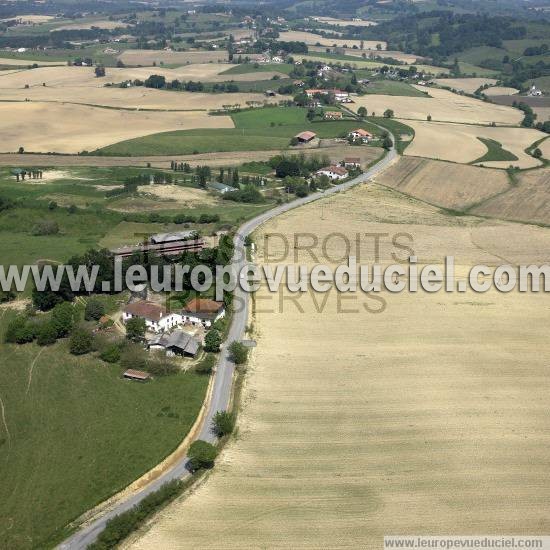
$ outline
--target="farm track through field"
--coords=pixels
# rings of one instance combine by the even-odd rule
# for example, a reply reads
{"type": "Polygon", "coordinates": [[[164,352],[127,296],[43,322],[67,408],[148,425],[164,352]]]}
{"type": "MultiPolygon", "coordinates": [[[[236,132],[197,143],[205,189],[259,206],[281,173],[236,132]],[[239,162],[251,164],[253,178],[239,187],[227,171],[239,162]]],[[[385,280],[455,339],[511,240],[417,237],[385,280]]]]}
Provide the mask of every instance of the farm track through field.
{"type": "Polygon", "coordinates": [[[2,417],[2,421],[6,432],[8,447],[11,451],[11,434],[10,434],[6,418],[4,402],[1,396],[0,397],[0,409],[2,417]]]}
{"type": "Polygon", "coordinates": [[[27,388],[26,387],[25,395],[28,395],[32,382],[34,368],[38,360],[45,349],[45,347],[42,347],[38,352],[31,364],[30,368],[29,373],[27,388]]]}

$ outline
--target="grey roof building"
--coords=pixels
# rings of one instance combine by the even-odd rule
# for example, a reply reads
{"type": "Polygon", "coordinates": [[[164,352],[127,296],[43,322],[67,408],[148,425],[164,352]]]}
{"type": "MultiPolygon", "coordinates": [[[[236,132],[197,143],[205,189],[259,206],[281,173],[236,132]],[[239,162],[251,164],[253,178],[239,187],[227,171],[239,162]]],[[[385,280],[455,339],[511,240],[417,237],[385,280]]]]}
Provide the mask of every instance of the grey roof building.
{"type": "Polygon", "coordinates": [[[149,349],[164,349],[167,354],[195,357],[199,350],[200,346],[199,341],[189,334],[181,330],[176,330],[169,334],[162,334],[149,341],[148,345],[149,349]]]}

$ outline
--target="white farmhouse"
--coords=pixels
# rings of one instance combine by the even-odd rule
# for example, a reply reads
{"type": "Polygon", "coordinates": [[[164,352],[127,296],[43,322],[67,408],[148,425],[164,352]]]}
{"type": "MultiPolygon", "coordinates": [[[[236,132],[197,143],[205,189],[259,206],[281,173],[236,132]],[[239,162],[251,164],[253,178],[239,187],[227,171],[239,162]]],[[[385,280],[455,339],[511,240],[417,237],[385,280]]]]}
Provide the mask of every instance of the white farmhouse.
{"type": "Polygon", "coordinates": [[[123,321],[126,322],[133,318],[137,318],[144,319],[147,330],[157,333],[162,332],[166,332],[183,323],[183,318],[181,314],[176,312],[167,312],[165,308],[155,303],[147,301],[139,301],[128,304],[124,309],[122,316],[123,321]]]}
{"type": "Polygon", "coordinates": [[[316,175],[320,176],[325,175],[333,181],[345,179],[349,174],[348,170],[344,167],[335,165],[333,165],[323,168],[316,172],[316,175]]]}

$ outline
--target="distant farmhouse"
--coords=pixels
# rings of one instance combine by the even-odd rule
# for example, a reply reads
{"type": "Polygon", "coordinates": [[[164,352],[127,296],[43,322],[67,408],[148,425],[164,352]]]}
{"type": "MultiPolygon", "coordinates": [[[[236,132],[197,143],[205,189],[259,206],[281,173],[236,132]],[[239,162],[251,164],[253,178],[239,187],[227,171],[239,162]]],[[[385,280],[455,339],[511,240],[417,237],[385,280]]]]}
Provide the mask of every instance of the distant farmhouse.
{"type": "Polygon", "coordinates": [[[373,135],[369,132],[363,129],[357,129],[350,131],[347,138],[354,139],[354,140],[359,139],[366,143],[373,138],[373,135]]]}
{"type": "Polygon", "coordinates": [[[207,184],[207,188],[220,193],[223,194],[230,192],[237,191],[237,189],[228,185],[221,183],[216,182],[212,182],[207,184]]]}
{"type": "Polygon", "coordinates": [[[332,165],[321,169],[315,173],[319,176],[325,175],[331,179],[332,181],[339,180],[347,178],[349,174],[348,170],[344,167],[335,165],[332,165]]]}

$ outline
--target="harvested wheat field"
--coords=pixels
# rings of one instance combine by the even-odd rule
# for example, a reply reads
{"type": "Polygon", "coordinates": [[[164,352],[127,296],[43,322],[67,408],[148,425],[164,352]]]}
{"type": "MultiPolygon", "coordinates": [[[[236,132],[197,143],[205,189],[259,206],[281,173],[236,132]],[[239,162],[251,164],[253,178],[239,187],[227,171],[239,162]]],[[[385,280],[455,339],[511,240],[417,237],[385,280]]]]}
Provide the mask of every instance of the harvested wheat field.
{"type": "Polygon", "coordinates": [[[376,50],[377,45],[380,44],[382,49],[386,49],[386,42],[382,41],[365,41],[350,39],[341,39],[325,38],[320,35],[314,33],[301,31],[285,31],[280,33],[279,41],[298,41],[303,42],[309,45],[335,46],[346,46],[351,48],[354,46],[361,49],[361,42],[363,42],[363,50],[376,50]]]}
{"type": "Polygon", "coordinates": [[[526,172],[518,176],[519,183],[504,194],[490,199],[472,210],[472,213],[487,216],[539,224],[550,225],[550,168],[543,168],[526,172]]]}
{"type": "MultiPolygon", "coordinates": [[[[115,157],[85,155],[81,156],[49,155],[45,154],[35,155],[29,153],[25,155],[25,166],[54,167],[95,166],[100,167],[123,166],[145,166],[149,163],[156,168],[170,168],[172,161],[187,162],[192,166],[207,164],[212,167],[219,167],[240,166],[245,162],[266,161],[274,156],[289,151],[279,150],[267,150],[265,151],[246,151],[246,158],[243,158],[243,152],[227,152],[205,153],[193,155],[115,157]]],[[[305,149],[300,152],[306,155],[327,154],[334,163],[348,156],[358,156],[363,164],[367,164],[379,157],[381,153],[381,149],[373,147],[360,148],[359,153],[356,146],[338,145],[333,147],[318,149],[305,149]]],[[[21,158],[17,153],[5,154],[0,153],[0,166],[14,166],[20,163],[21,158]]]]}
{"type": "MultiPolygon", "coordinates": [[[[373,51],[368,53],[366,59],[367,60],[371,57],[390,57],[408,64],[416,63],[422,57],[412,54],[405,53],[398,51],[392,51],[385,50],[381,51],[373,51]]],[[[343,48],[343,53],[344,55],[357,57],[363,59],[362,56],[364,52],[363,50],[348,48],[343,48]]],[[[311,46],[308,48],[310,52],[326,53],[326,46],[311,46]]]]}
{"type": "Polygon", "coordinates": [[[362,20],[350,20],[338,19],[327,17],[315,17],[314,20],[331,25],[340,26],[350,26],[363,27],[374,26],[378,24],[372,21],[362,20]]]}
{"type": "MultiPolygon", "coordinates": [[[[53,61],[33,60],[18,58],[9,58],[1,57],[1,51],[0,54],[0,66],[27,67],[32,65],[45,66],[55,66],[66,65],[66,63],[62,61],[53,61]]],[[[1,71],[0,76],[7,74],[14,71],[1,71]]]]}
{"type": "Polygon", "coordinates": [[[447,90],[432,88],[427,89],[421,86],[415,86],[418,90],[429,93],[430,97],[389,96],[385,95],[371,94],[354,98],[355,103],[350,107],[355,110],[364,105],[368,110],[369,114],[373,112],[381,116],[386,109],[393,109],[396,118],[401,118],[409,120],[426,120],[427,116],[431,115],[433,121],[443,121],[476,124],[490,124],[494,122],[498,124],[519,124],[523,117],[522,112],[512,107],[488,103],[469,97],[453,93],[447,90]]]}
{"type": "Polygon", "coordinates": [[[129,26],[128,24],[120,21],[103,20],[89,21],[85,21],[66,24],[58,27],[55,27],[54,31],[71,30],[83,30],[95,28],[105,29],[109,30],[119,28],[125,28],[129,26]]]}
{"type": "MultiPolygon", "coordinates": [[[[543,154],[543,158],[550,160],[550,138],[546,138],[543,142],[538,145],[538,148],[540,148],[543,154]]],[[[549,110],[550,112],[550,107],[549,110]]]]}
{"type": "Polygon", "coordinates": [[[27,15],[18,15],[4,19],[0,19],[0,21],[7,21],[15,19],[21,20],[21,24],[38,24],[48,22],[54,19],[56,17],[49,15],[43,15],[29,14],[27,15]]]}
{"type": "MultiPolygon", "coordinates": [[[[246,106],[246,101],[253,101],[260,104],[277,102],[273,97],[269,102],[263,94],[253,93],[238,93],[216,94],[185,92],[174,93],[169,91],[141,87],[123,88],[49,88],[35,87],[22,94],[0,89],[0,99],[24,102],[53,102],[61,104],[75,104],[110,107],[129,110],[188,111],[204,111],[221,109],[225,105],[235,105],[246,106]]],[[[211,127],[218,127],[213,120],[211,127]]]]}
{"type": "Polygon", "coordinates": [[[13,70],[0,72],[0,90],[19,91],[19,98],[29,93],[26,87],[69,88],[84,88],[88,87],[101,88],[109,84],[118,84],[136,79],[144,81],[153,74],[165,77],[168,82],[176,79],[184,81],[192,80],[206,82],[270,80],[276,75],[282,77],[286,75],[277,71],[237,74],[224,74],[230,67],[225,64],[203,64],[185,65],[177,68],[151,67],[119,68],[108,68],[105,77],[95,77],[94,68],[62,65],[58,63],[56,67],[44,67],[31,70],[13,70]]]}
{"type": "Polygon", "coordinates": [[[166,131],[199,128],[233,128],[232,118],[223,116],[211,117],[205,112],[144,112],[117,110],[69,104],[31,102],[23,103],[0,103],[0,128],[3,152],[13,152],[22,147],[29,152],[43,152],[76,153],[86,150],[92,150],[128,139],[166,131]]]}
{"type": "MultiPolygon", "coordinates": [[[[151,196],[155,199],[159,199],[176,207],[183,207],[192,208],[198,205],[205,205],[209,206],[219,204],[218,199],[204,190],[176,185],[159,185],[153,184],[139,187],[139,194],[143,196],[151,196]]],[[[164,204],[167,208],[172,206],[164,204]]]]}
{"type": "Polygon", "coordinates": [[[478,88],[487,84],[494,85],[497,81],[496,79],[486,78],[447,78],[445,79],[436,79],[435,83],[443,87],[447,87],[468,93],[473,94],[478,88]]]}
{"type": "Polygon", "coordinates": [[[411,157],[401,157],[398,161],[376,178],[376,182],[434,205],[454,210],[463,210],[511,188],[507,174],[502,171],[411,157]]]}
{"type": "MultiPolygon", "coordinates": [[[[279,309],[280,297],[261,289],[256,298],[254,326],[259,340],[247,373],[238,436],[226,447],[216,467],[203,484],[159,513],[141,533],[123,546],[133,550],[205,548],[228,549],[381,548],[384,534],[546,534],[550,528],[550,479],[549,475],[550,415],[547,404],[550,385],[548,326],[550,296],[514,293],[463,294],[427,293],[368,296],[325,294],[305,294],[279,309]]],[[[500,264],[503,256],[515,262],[550,261],[550,230],[441,214],[437,209],[372,185],[330,198],[279,217],[263,229],[289,236],[304,231],[322,237],[343,232],[353,241],[368,232],[390,234],[381,242],[380,255],[382,263],[393,263],[392,253],[404,259],[404,252],[390,245],[392,236],[403,231],[413,236],[411,247],[421,262],[441,262],[444,255],[455,254],[458,273],[475,263],[500,264]]],[[[373,239],[363,238],[360,250],[361,263],[374,261],[373,239]]],[[[346,253],[341,238],[332,239],[326,251],[333,259],[346,253]]],[[[283,246],[275,237],[269,250],[273,265],[283,246]]],[[[257,239],[260,263],[268,262],[261,234],[257,239]]],[[[313,264],[308,251],[300,251],[296,263],[313,264]]],[[[323,263],[331,263],[320,244],[313,249],[323,263]]]]}
{"type": "Polygon", "coordinates": [[[526,168],[536,167],[542,165],[540,161],[525,153],[525,149],[544,136],[543,132],[534,129],[479,126],[463,124],[449,124],[408,120],[404,122],[415,130],[415,138],[405,151],[405,155],[423,157],[462,163],[470,163],[484,156],[488,149],[477,137],[484,137],[501,143],[503,148],[517,156],[519,160],[497,161],[482,162],[484,166],[495,168],[506,168],[511,165],[526,168]]]}
{"type": "Polygon", "coordinates": [[[514,95],[519,93],[518,89],[512,87],[494,86],[484,91],[484,94],[489,97],[503,95],[514,95]]]}
{"type": "Polygon", "coordinates": [[[182,64],[205,63],[220,63],[228,61],[228,52],[224,50],[210,51],[187,51],[181,52],[162,50],[127,50],[117,57],[121,61],[126,65],[145,66],[156,64],[182,64]]]}

